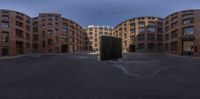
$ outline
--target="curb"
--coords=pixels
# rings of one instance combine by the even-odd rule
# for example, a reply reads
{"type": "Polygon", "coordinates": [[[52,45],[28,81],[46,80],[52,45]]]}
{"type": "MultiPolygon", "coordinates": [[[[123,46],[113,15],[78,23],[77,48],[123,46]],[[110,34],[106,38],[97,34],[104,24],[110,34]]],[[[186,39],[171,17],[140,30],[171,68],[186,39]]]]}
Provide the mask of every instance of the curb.
{"type": "Polygon", "coordinates": [[[31,55],[32,54],[26,54],[24,55],[11,56],[6,56],[0,57],[0,59],[11,59],[23,57],[31,55]]]}

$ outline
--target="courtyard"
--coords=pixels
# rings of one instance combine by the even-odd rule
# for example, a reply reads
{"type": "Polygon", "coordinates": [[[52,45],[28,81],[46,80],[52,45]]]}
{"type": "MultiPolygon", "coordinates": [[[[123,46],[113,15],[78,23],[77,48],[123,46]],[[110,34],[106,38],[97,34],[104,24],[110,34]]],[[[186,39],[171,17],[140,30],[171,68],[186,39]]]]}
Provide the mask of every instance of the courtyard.
{"type": "Polygon", "coordinates": [[[200,81],[199,77],[200,73],[200,58],[194,57],[189,57],[161,54],[153,54],[131,53],[124,54],[122,59],[120,59],[117,61],[98,61],[96,55],[93,55],[88,52],[82,52],[78,53],[74,53],[57,55],[30,55],[22,57],[7,59],[0,59],[0,98],[3,99],[195,99],[200,99],[199,91],[200,93],[200,81]]]}

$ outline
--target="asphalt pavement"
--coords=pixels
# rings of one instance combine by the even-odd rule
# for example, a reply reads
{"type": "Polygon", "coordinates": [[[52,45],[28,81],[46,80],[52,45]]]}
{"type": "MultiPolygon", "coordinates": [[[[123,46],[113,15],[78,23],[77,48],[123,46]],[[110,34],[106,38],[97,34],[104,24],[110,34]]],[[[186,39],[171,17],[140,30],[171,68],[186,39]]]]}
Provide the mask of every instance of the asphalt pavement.
{"type": "Polygon", "coordinates": [[[200,81],[199,77],[200,73],[200,58],[174,56],[162,54],[135,54],[131,53],[125,54],[123,58],[117,61],[98,61],[96,55],[91,55],[87,52],[80,53],[67,54],[55,55],[29,55],[27,56],[9,59],[0,59],[0,99],[200,99],[200,81]]]}

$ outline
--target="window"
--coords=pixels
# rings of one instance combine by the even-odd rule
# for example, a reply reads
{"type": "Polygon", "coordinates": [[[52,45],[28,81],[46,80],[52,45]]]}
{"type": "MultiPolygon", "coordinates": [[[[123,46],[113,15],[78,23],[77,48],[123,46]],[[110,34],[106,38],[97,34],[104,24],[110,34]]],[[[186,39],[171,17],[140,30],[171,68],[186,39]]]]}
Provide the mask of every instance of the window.
{"type": "Polygon", "coordinates": [[[46,35],[45,31],[42,31],[42,37],[45,37],[45,33],[46,35]]]}
{"type": "Polygon", "coordinates": [[[150,33],[155,32],[157,30],[153,27],[148,27],[147,31],[150,33]]]}
{"type": "Polygon", "coordinates": [[[108,28],[104,28],[105,31],[108,31],[108,28]]]}
{"type": "Polygon", "coordinates": [[[130,37],[132,41],[135,41],[135,39],[136,41],[135,36],[132,36],[130,37]]]}
{"type": "Polygon", "coordinates": [[[89,35],[93,35],[93,32],[89,32],[89,35]]]}
{"type": "Polygon", "coordinates": [[[97,38],[95,38],[95,42],[97,42],[97,38]]]}
{"type": "Polygon", "coordinates": [[[97,47],[97,43],[95,43],[95,47],[97,47]]]}
{"type": "Polygon", "coordinates": [[[177,38],[178,36],[178,30],[174,30],[176,31],[172,31],[171,34],[171,38],[174,39],[172,38],[177,38]]]}
{"type": "Polygon", "coordinates": [[[157,35],[157,39],[158,41],[162,41],[162,35],[157,35]]]}
{"type": "Polygon", "coordinates": [[[177,15],[176,17],[171,18],[171,22],[179,20],[178,19],[177,15]]]}
{"type": "Polygon", "coordinates": [[[2,13],[5,14],[9,14],[9,11],[7,10],[2,10],[2,13]]]}
{"type": "Polygon", "coordinates": [[[135,28],[134,28],[130,30],[132,32],[130,33],[135,33],[136,32],[135,28]]]}
{"type": "Polygon", "coordinates": [[[16,21],[16,26],[21,27],[23,27],[23,23],[19,21],[16,21]]]}
{"type": "Polygon", "coordinates": [[[37,26],[38,24],[37,20],[36,22],[35,20],[33,23],[34,26],[37,26]]]}
{"type": "Polygon", "coordinates": [[[154,41],[155,39],[155,38],[154,34],[148,34],[148,41],[154,41]]]}
{"type": "Polygon", "coordinates": [[[139,28],[139,33],[144,33],[145,32],[145,28],[139,28]]]}
{"type": "Polygon", "coordinates": [[[93,28],[89,28],[89,31],[93,31],[93,28]]]}
{"type": "Polygon", "coordinates": [[[42,46],[45,47],[46,46],[46,42],[44,41],[42,41],[42,46]]]}
{"type": "Polygon", "coordinates": [[[171,28],[174,28],[178,26],[178,21],[175,22],[171,24],[171,28]]]}
{"type": "Polygon", "coordinates": [[[48,30],[47,33],[48,35],[52,35],[53,34],[53,30],[48,30]]]}
{"type": "Polygon", "coordinates": [[[149,21],[148,24],[148,26],[153,27],[156,25],[155,22],[149,21]]]}
{"type": "Polygon", "coordinates": [[[183,28],[183,34],[186,35],[193,35],[194,34],[194,30],[193,27],[185,27],[187,28],[183,28]]]}
{"type": "Polygon", "coordinates": [[[145,26],[145,22],[139,22],[139,27],[144,27],[145,26]]]}
{"type": "Polygon", "coordinates": [[[148,50],[153,50],[155,48],[155,44],[153,43],[148,43],[148,50]]]}
{"type": "Polygon", "coordinates": [[[169,26],[165,27],[165,32],[168,32],[169,30],[169,26]]]}
{"type": "Polygon", "coordinates": [[[59,32],[58,28],[55,28],[55,32],[58,33],[59,32]]]}
{"type": "Polygon", "coordinates": [[[53,45],[53,40],[52,39],[48,39],[48,45],[53,45]]]}
{"type": "Polygon", "coordinates": [[[36,41],[38,40],[38,35],[33,35],[33,40],[36,41]]]}
{"type": "Polygon", "coordinates": [[[99,36],[102,36],[103,34],[103,32],[99,32],[99,36]]]}
{"type": "Polygon", "coordinates": [[[183,20],[183,24],[185,25],[193,23],[193,19],[191,18],[192,19],[187,19],[183,20]]]}
{"type": "Polygon", "coordinates": [[[38,44],[33,44],[33,48],[36,49],[38,48],[38,44]]]}
{"type": "Polygon", "coordinates": [[[8,42],[9,38],[9,33],[7,32],[2,32],[2,42],[8,42]]]}
{"type": "Polygon", "coordinates": [[[99,27],[99,30],[103,30],[103,27],[99,27]]]}
{"type": "Polygon", "coordinates": [[[54,25],[51,23],[46,24],[50,27],[54,25]]]}
{"type": "Polygon", "coordinates": [[[26,20],[26,23],[28,24],[32,23],[28,20],[26,20]]]}
{"type": "Polygon", "coordinates": [[[191,13],[189,14],[183,14],[183,18],[186,18],[193,17],[193,14],[191,13]]]}
{"type": "Polygon", "coordinates": [[[62,35],[62,41],[67,41],[67,36],[66,35],[62,35]]]}
{"type": "Polygon", "coordinates": [[[30,34],[26,33],[26,40],[30,40],[30,34]]]}
{"type": "Polygon", "coordinates": [[[108,35],[108,32],[104,32],[105,35],[108,35]]]}
{"type": "Polygon", "coordinates": [[[63,26],[62,28],[62,32],[66,32],[64,33],[68,32],[68,27],[67,26],[63,26]]]}
{"type": "Polygon", "coordinates": [[[19,16],[16,16],[16,19],[21,20],[23,20],[23,17],[19,16]]]}
{"type": "Polygon", "coordinates": [[[163,50],[163,46],[160,42],[158,45],[157,43],[157,51],[162,51],[163,50]]]}
{"type": "Polygon", "coordinates": [[[23,31],[19,29],[16,29],[16,37],[23,38],[23,31]]]}
{"type": "Polygon", "coordinates": [[[176,52],[177,51],[178,43],[176,42],[172,42],[171,45],[171,51],[175,51],[176,52]]]}
{"type": "Polygon", "coordinates": [[[2,21],[2,28],[4,29],[8,29],[9,27],[9,22],[5,21],[2,21]]]}
{"type": "Polygon", "coordinates": [[[135,27],[136,24],[135,23],[131,23],[130,25],[131,27],[135,27]]]}
{"type": "Polygon", "coordinates": [[[2,20],[9,20],[9,16],[7,15],[3,15],[2,18],[2,20]]]}
{"type": "Polygon", "coordinates": [[[168,40],[169,38],[169,34],[166,34],[165,36],[165,40],[168,40]]]}
{"type": "Polygon", "coordinates": [[[30,43],[26,43],[26,48],[30,48],[30,43]]]}
{"type": "Polygon", "coordinates": [[[30,26],[26,25],[26,30],[30,32],[30,26]]]}
{"type": "Polygon", "coordinates": [[[164,19],[166,20],[164,24],[166,25],[170,22],[169,21],[168,19],[164,19]]]}
{"type": "Polygon", "coordinates": [[[165,50],[168,51],[169,49],[169,44],[167,42],[165,45],[165,50]]]}
{"type": "Polygon", "coordinates": [[[58,43],[58,37],[56,35],[55,40],[56,38],[56,43],[58,43]]]}
{"type": "Polygon", "coordinates": [[[141,44],[138,44],[138,52],[143,52],[145,50],[145,46],[142,42],[141,44]]]}
{"type": "Polygon", "coordinates": [[[164,32],[163,31],[163,29],[161,28],[157,28],[157,32],[160,33],[164,32]]]}
{"type": "Polygon", "coordinates": [[[144,41],[145,39],[144,34],[139,34],[138,37],[139,42],[140,41],[144,41]]]}

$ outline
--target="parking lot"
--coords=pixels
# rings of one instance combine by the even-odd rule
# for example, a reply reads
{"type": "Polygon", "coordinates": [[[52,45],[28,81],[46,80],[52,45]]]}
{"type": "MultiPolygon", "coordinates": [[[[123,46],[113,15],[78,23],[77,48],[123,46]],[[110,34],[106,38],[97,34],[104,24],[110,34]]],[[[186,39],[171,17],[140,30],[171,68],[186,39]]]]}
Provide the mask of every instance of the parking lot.
{"type": "Polygon", "coordinates": [[[200,73],[200,59],[192,57],[184,57],[161,54],[150,54],[132,53],[124,54],[122,59],[115,61],[98,61],[95,55],[91,55],[87,52],[78,53],[57,55],[30,55],[22,57],[9,59],[0,59],[0,98],[3,99],[185,99],[194,99],[192,98],[200,99],[200,81],[199,77],[200,73]]]}

